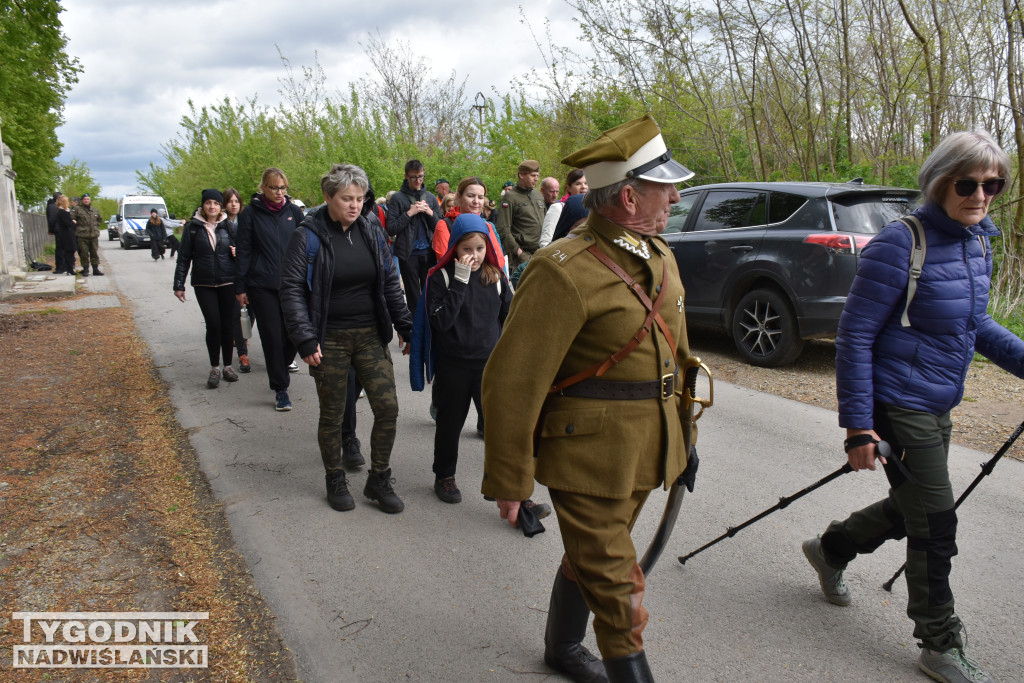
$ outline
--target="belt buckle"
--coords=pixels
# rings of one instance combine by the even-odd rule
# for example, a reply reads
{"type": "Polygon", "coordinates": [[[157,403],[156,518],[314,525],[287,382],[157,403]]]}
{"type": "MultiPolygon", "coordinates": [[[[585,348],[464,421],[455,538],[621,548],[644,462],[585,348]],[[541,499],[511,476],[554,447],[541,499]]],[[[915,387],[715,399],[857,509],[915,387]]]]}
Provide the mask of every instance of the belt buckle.
{"type": "Polygon", "coordinates": [[[674,372],[661,376],[660,381],[661,398],[663,401],[669,399],[675,394],[675,387],[676,373],[674,372]]]}

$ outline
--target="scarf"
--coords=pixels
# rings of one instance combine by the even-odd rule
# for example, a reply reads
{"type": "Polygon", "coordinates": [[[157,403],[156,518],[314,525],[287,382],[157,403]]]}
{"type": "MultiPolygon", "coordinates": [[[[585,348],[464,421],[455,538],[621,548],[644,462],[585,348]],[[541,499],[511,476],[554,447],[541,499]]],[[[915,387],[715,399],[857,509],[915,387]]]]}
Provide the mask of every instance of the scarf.
{"type": "Polygon", "coordinates": [[[279,202],[272,202],[266,195],[261,193],[260,197],[265,207],[271,212],[276,213],[282,210],[288,201],[287,196],[279,202]]]}
{"type": "Polygon", "coordinates": [[[210,243],[211,249],[215,251],[216,249],[216,244],[215,229],[220,222],[226,219],[226,214],[222,212],[215,222],[210,222],[206,220],[201,207],[196,212],[194,219],[198,220],[204,227],[210,243]]]}

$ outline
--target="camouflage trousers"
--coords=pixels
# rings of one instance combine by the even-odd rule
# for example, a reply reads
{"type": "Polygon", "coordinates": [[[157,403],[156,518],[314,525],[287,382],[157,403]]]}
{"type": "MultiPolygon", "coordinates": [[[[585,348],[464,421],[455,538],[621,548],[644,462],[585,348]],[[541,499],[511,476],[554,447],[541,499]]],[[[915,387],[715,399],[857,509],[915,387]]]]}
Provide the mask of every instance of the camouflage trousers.
{"type": "Polygon", "coordinates": [[[315,381],[320,405],[318,429],[318,442],[326,471],[342,471],[342,426],[346,405],[349,370],[353,368],[366,393],[374,418],[371,434],[371,471],[382,472],[390,467],[390,457],[396,435],[398,407],[393,365],[389,349],[383,342],[376,328],[361,328],[341,330],[328,330],[322,348],[322,358],[319,366],[309,368],[315,381]]]}
{"type": "Polygon", "coordinates": [[[79,257],[83,270],[87,270],[91,261],[92,267],[95,268],[100,265],[98,250],[99,243],[98,236],[88,237],[78,236],[77,239],[79,257]]]}

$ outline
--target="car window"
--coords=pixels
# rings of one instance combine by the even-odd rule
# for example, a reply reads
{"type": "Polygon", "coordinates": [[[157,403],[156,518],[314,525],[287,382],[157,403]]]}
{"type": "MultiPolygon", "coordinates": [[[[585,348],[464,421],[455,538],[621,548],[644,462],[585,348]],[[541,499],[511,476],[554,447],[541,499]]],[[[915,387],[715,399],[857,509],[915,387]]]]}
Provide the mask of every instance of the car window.
{"type": "Polygon", "coordinates": [[[709,192],[702,206],[694,227],[694,231],[707,231],[764,225],[766,221],[766,203],[764,193],[746,191],[729,190],[709,192]]]}
{"type": "Polygon", "coordinates": [[[909,213],[915,208],[916,202],[906,196],[856,195],[834,198],[831,202],[836,227],[839,231],[873,234],[877,233],[887,224],[909,213]]]}
{"type": "Polygon", "coordinates": [[[769,197],[769,223],[780,223],[786,220],[791,216],[807,201],[806,197],[775,191],[771,191],[769,197]]]}
{"type": "Polygon", "coordinates": [[[681,195],[680,201],[675,204],[671,207],[666,229],[664,233],[668,234],[681,232],[685,226],[691,210],[701,193],[699,192],[694,192],[681,195]]]}
{"type": "Polygon", "coordinates": [[[160,210],[165,209],[164,204],[148,204],[125,204],[123,208],[125,218],[133,218],[137,219],[141,218],[148,219],[150,214],[151,209],[156,209],[160,210]]]}

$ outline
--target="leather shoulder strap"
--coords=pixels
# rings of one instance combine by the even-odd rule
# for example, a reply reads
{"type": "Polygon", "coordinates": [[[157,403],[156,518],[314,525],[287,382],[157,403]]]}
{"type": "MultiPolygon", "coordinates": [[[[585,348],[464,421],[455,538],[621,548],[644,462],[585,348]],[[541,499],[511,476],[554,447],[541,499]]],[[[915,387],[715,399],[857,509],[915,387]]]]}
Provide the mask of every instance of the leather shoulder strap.
{"type": "MultiPolygon", "coordinates": [[[[647,315],[642,326],[623,347],[606,359],[556,383],[549,388],[548,394],[557,393],[567,387],[594,376],[601,376],[610,368],[625,358],[636,349],[648,335],[654,320],[659,327],[674,351],[676,347],[675,339],[659,312],[667,287],[663,286],[653,303],[637,282],[631,277],[596,245],[592,245],[587,250],[620,278],[640,300],[648,311],[647,315]]],[[[667,276],[667,264],[663,261],[663,285],[667,276]]]]}

